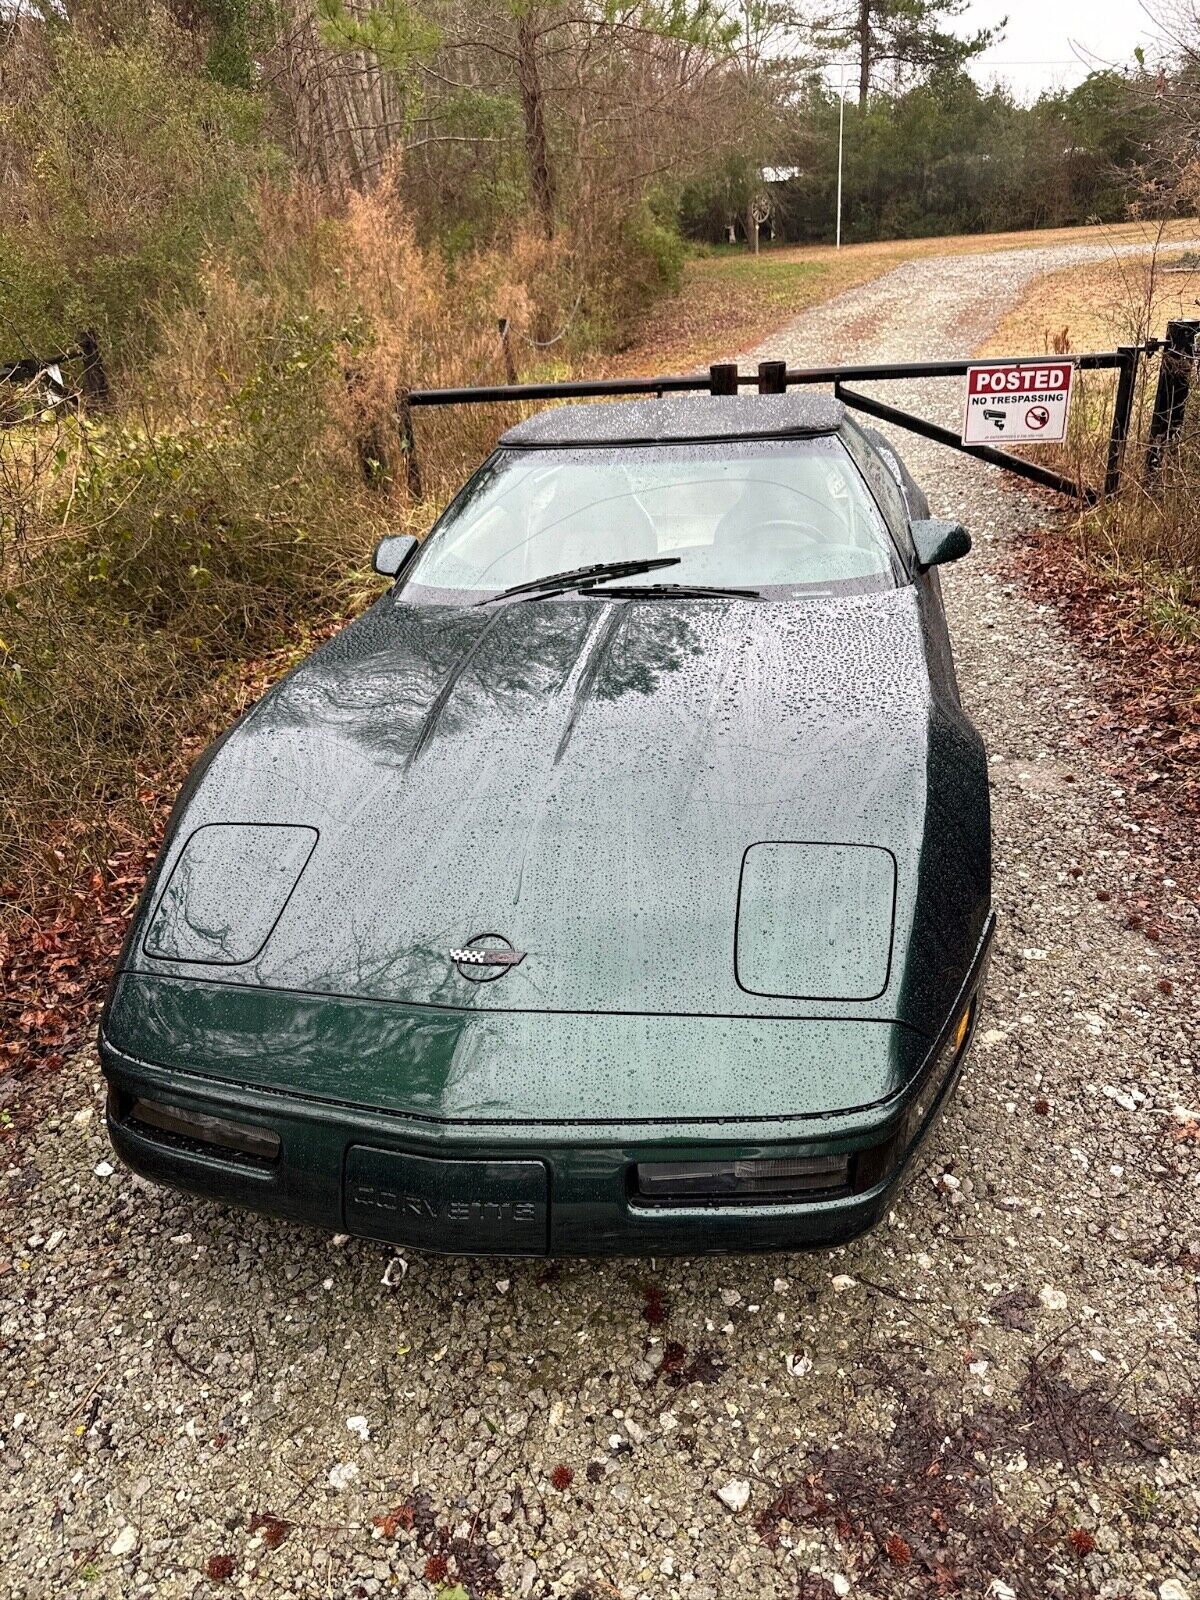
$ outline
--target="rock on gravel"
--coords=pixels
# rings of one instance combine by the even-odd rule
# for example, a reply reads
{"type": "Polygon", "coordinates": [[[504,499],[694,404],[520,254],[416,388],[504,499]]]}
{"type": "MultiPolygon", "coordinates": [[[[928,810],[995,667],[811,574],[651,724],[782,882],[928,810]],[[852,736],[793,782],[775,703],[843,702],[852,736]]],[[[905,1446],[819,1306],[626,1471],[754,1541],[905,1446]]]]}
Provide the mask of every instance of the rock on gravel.
{"type": "MultiPolygon", "coordinates": [[[[976,550],[943,579],[964,700],[988,741],[993,782],[997,940],[974,1061],[918,1172],[879,1231],[838,1252],[738,1261],[733,1305],[728,1261],[504,1263],[401,1257],[154,1189],[108,1164],[97,1063],[87,1051],[43,1089],[40,1127],[7,1161],[0,1255],[0,1530],[6,1597],[200,1597],[226,1586],[250,1595],[427,1595],[459,1583],[472,1595],[679,1597],[912,1594],[934,1573],[959,1594],[1181,1600],[1200,1565],[1197,1366],[1200,1148],[1173,1110],[1197,1106],[1196,912],[1163,883],[1160,943],[1124,925],[1121,886],[1158,848],[1105,768],[1097,672],[1009,578],[1005,552],[1016,533],[1059,515],[1053,501],[959,455],[910,439],[898,441],[939,513],[967,521],[976,550]],[[712,1491],[736,1487],[752,1496],[735,1515],[712,1491]],[[643,1315],[649,1289],[664,1313],[652,1327],[643,1315]],[[812,1364],[789,1378],[796,1351],[812,1364]]],[[[799,319],[752,356],[800,363],[970,353],[1035,274],[1081,255],[1055,248],[915,260],[799,319]]],[[[954,420],[961,402],[956,384],[926,383],[887,396],[954,420]]]]}
{"type": "Polygon", "coordinates": [[[744,1479],[732,1479],[717,1490],[718,1497],[732,1512],[737,1513],[745,1509],[750,1500],[751,1488],[749,1481],[744,1479]]]}

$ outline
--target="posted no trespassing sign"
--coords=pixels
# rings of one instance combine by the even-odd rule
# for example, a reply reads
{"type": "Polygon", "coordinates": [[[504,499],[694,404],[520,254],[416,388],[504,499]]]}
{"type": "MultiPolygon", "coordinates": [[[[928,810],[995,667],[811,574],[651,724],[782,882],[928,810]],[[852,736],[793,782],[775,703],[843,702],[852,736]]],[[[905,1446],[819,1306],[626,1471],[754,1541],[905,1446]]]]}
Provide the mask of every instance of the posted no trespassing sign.
{"type": "Polygon", "coordinates": [[[1046,361],[971,366],[968,370],[966,401],[962,438],[964,444],[980,444],[1017,441],[1026,444],[1061,442],[1066,436],[1074,367],[1068,360],[1046,361]]]}

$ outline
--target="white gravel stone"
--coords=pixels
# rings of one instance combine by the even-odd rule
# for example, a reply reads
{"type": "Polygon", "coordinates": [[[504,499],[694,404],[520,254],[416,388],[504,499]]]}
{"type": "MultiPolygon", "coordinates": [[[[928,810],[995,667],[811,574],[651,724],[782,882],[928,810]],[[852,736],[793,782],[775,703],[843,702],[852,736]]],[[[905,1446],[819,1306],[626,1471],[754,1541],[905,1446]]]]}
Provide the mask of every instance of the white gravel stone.
{"type": "Polygon", "coordinates": [[[742,1479],[733,1479],[722,1485],[717,1491],[718,1498],[734,1513],[741,1512],[749,1502],[751,1491],[750,1481],[742,1479]]]}

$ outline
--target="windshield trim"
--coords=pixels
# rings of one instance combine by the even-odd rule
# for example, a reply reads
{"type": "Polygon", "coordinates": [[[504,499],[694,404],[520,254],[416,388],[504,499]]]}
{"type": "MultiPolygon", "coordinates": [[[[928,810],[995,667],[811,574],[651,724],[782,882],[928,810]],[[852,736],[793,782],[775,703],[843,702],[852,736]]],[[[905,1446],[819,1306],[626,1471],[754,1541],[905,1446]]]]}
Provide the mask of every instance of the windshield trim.
{"type": "Polygon", "coordinates": [[[583,440],[516,440],[498,445],[495,453],[536,453],[565,450],[619,449],[670,448],[709,444],[735,446],[741,443],[784,442],[839,436],[842,428],[838,427],[802,428],[785,431],[777,429],[731,433],[701,433],[685,436],[661,436],[594,438],[583,440]]]}

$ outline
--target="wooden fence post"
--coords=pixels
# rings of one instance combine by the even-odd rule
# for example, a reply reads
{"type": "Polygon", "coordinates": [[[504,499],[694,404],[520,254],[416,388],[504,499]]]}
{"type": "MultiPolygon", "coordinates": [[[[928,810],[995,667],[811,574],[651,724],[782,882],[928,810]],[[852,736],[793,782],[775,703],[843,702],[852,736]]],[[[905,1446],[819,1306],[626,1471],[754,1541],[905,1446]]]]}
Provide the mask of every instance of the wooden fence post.
{"type": "Polygon", "coordinates": [[[786,363],[782,361],[765,361],[758,364],[758,389],[760,394],[782,394],[786,392],[786,363]]]}
{"type": "Polygon", "coordinates": [[[500,317],[498,321],[498,329],[501,345],[507,384],[514,385],[518,382],[518,375],[510,343],[509,334],[510,325],[507,317],[500,317]]]}

